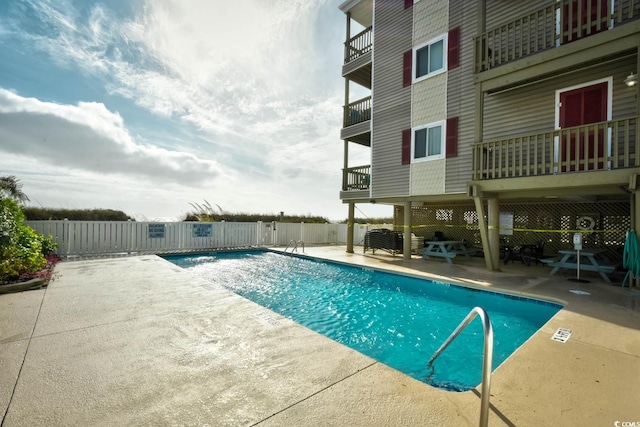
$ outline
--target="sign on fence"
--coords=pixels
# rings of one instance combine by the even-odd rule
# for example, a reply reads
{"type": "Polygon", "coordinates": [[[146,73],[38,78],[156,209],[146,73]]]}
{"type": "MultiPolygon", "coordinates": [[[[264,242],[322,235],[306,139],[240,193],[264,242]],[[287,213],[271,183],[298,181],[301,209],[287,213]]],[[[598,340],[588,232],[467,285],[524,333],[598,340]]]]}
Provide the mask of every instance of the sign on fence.
{"type": "Polygon", "coordinates": [[[213,228],[212,224],[193,224],[192,229],[192,236],[195,237],[211,237],[213,228]]]}
{"type": "Polygon", "coordinates": [[[148,224],[148,237],[151,238],[164,238],[165,236],[165,224],[148,224]]]}

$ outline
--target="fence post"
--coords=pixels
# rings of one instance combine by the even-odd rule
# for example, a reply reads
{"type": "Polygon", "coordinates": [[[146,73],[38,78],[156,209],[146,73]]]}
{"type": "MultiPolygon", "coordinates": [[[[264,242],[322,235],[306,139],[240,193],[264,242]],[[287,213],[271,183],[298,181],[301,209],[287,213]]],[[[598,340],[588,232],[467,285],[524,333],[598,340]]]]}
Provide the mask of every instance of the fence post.
{"type": "Polygon", "coordinates": [[[64,218],[63,221],[63,235],[65,234],[64,230],[66,229],[66,233],[65,238],[66,242],[65,255],[65,259],[68,260],[70,249],[70,224],[68,220],[68,218],[64,218]]]}
{"type": "Polygon", "coordinates": [[[128,255],[131,255],[132,251],[133,231],[132,222],[131,224],[131,219],[127,219],[127,224],[128,244],[128,255]]]}
{"type": "Polygon", "coordinates": [[[304,229],[305,223],[303,222],[301,222],[300,241],[301,239],[304,243],[304,229]]]}
{"type": "Polygon", "coordinates": [[[256,240],[256,246],[260,246],[261,240],[262,221],[257,221],[256,240]]]}

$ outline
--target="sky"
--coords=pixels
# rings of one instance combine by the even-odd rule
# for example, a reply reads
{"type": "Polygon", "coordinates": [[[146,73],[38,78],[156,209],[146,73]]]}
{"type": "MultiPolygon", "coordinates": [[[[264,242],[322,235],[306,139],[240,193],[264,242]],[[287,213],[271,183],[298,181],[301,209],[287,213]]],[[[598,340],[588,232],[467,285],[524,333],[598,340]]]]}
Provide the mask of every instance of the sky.
{"type": "MultiPolygon", "coordinates": [[[[342,0],[19,0],[1,0],[0,5],[0,176],[16,175],[32,206],[73,209],[119,209],[139,220],[178,220],[193,209],[191,203],[218,205],[228,213],[319,215],[332,220],[344,220],[348,209],[339,199],[343,161],[343,143],[340,138],[344,85],[341,70],[346,17],[338,8],[342,0]]],[[[391,206],[358,204],[356,217],[392,217],[391,206]]],[[[349,166],[370,165],[370,152],[350,144],[349,166]]]]}

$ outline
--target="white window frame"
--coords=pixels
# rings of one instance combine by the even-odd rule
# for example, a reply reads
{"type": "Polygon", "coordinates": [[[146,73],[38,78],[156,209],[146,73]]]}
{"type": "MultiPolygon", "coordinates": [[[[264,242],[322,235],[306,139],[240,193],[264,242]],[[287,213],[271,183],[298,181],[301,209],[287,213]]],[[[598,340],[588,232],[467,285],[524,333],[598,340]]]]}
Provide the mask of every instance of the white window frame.
{"type": "Polygon", "coordinates": [[[446,143],[446,120],[442,120],[419,126],[412,128],[411,139],[411,162],[414,163],[437,160],[445,158],[446,143]],[[428,137],[428,129],[434,128],[439,126],[441,129],[440,154],[436,155],[428,155],[429,140],[426,141],[426,157],[415,158],[415,154],[416,132],[420,130],[427,129],[427,139],[428,137]]]}
{"type": "Polygon", "coordinates": [[[447,38],[447,33],[442,35],[427,42],[417,46],[413,48],[412,75],[412,82],[415,83],[426,79],[445,72],[447,71],[447,53],[448,49],[447,38]],[[444,42],[443,43],[443,57],[442,68],[439,69],[432,72],[419,77],[416,77],[417,66],[418,62],[417,54],[419,50],[432,45],[440,41],[444,42]]]}

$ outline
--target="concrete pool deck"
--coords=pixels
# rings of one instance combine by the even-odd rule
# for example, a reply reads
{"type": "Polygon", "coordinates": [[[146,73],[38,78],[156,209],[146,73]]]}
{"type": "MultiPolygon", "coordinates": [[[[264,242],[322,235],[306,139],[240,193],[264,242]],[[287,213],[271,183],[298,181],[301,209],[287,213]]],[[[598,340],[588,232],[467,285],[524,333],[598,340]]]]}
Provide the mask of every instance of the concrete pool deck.
{"type": "MultiPolygon", "coordinates": [[[[287,426],[371,426],[478,425],[480,402],[479,392],[452,393],[432,388],[190,273],[158,257],[142,256],[62,262],[56,268],[56,279],[45,289],[0,296],[0,426],[136,425],[287,426]]],[[[640,423],[640,296],[631,296],[618,285],[608,285],[596,275],[584,273],[591,283],[575,283],[562,276],[549,276],[550,267],[509,264],[500,272],[487,272],[481,259],[455,259],[451,266],[440,260],[404,259],[386,254],[346,254],[343,246],[305,248],[307,255],[429,277],[443,277],[472,286],[521,293],[566,302],[566,306],[492,374],[490,425],[538,426],[543,425],[613,426],[615,421],[640,423]],[[550,338],[559,327],[574,331],[567,343],[554,342],[550,338]],[[589,295],[568,292],[581,289],[589,295]]]]}

